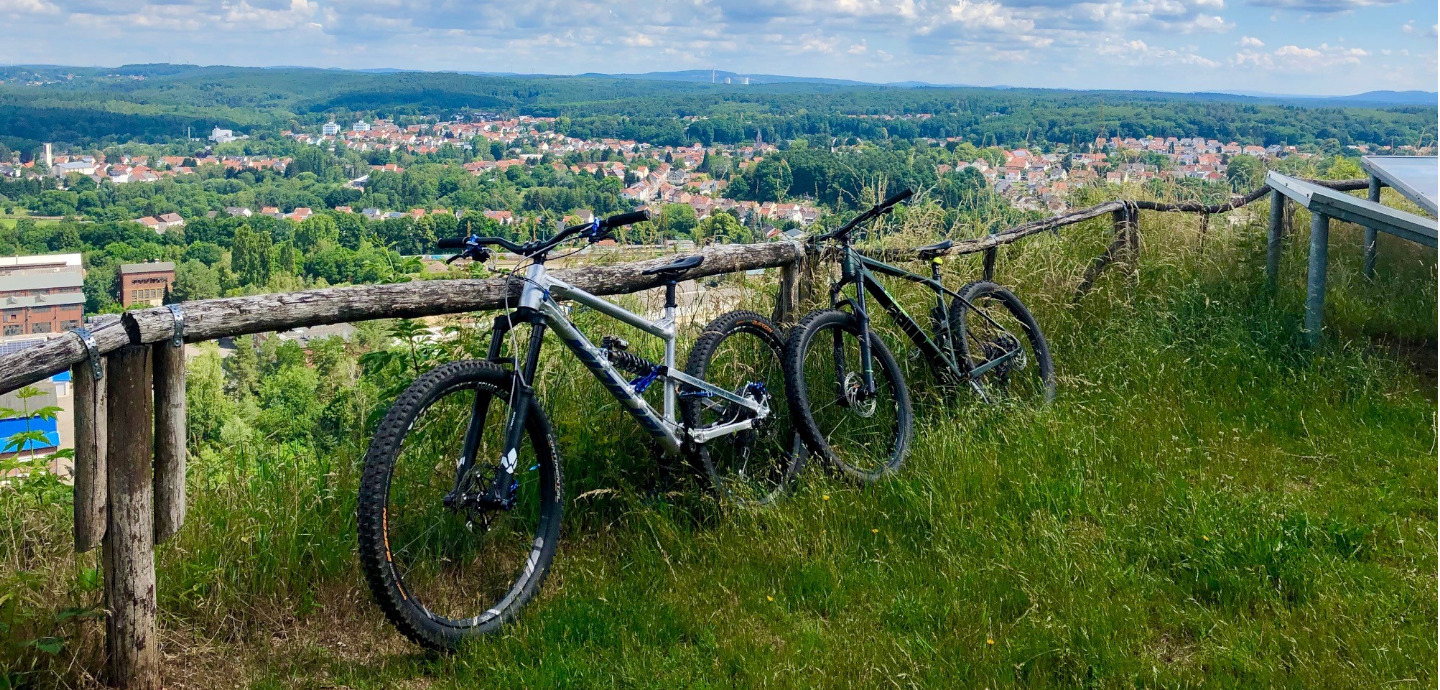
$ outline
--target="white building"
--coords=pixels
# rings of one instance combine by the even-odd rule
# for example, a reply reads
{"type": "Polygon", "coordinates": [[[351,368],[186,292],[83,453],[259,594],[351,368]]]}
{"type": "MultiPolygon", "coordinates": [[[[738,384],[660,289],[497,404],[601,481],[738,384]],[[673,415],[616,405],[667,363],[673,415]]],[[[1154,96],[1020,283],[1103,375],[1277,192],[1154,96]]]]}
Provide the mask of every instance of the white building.
{"type": "Polygon", "coordinates": [[[223,129],[217,126],[212,131],[209,140],[215,143],[226,143],[236,140],[233,130],[223,129]]]}
{"type": "Polygon", "coordinates": [[[363,120],[357,120],[352,127],[352,131],[357,132],[367,132],[371,130],[371,125],[363,120]]]}
{"type": "Polygon", "coordinates": [[[322,134],[326,136],[333,136],[338,134],[340,130],[340,126],[332,120],[322,126],[322,134]]]}

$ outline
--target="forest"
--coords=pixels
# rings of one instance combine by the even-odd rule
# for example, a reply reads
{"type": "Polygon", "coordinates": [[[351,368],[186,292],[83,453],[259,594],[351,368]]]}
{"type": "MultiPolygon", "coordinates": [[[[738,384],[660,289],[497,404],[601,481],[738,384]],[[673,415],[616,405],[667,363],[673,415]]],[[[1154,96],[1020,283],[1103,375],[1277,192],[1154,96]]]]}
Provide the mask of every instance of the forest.
{"type": "Polygon", "coordinates": [[[1091,141],[1097,136],[1202,136],[1251,144],[1434,145],[1436,107],[1359,108],[1215,94],[1171,94],[1151,92],[842,85],[795,83],[738,86],[600,77],[503,76],[412,72],[376,73],[294,68],[273,69],[171,65],[135,65],[116,68],[0,67],[0,144],[23,151],[47,140],[91,145],[174,140],[218,126],[248,131],[319,125],[327,120],[375,115],[400,121],[483,112],[560,117],[560,130],[577,137],[619,137],[661,145],[732,143],[760,139],[773,142],[799,137],[867,140],[963,137],[978,146],[1073,144],[1091,141]]]}

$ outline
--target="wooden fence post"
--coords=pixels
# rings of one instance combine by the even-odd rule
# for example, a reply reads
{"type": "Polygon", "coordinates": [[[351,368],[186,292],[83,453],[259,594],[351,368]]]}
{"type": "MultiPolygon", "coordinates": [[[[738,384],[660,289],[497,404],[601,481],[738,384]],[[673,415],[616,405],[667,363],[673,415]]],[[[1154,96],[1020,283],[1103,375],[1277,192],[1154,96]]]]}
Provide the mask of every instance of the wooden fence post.
{"type": "Polygon", "coordinates": [[[1125,219],[1128,242],[1129,261],[1138,266],[1141,250],[1141,242],[1139,216],[1140,209],[1132,203],[1126,202],[1126,208],[1125,219]]]}
{"type": "Polygon", "coordinates": [[[158,638],[156,631],[156,586],[153,545],[152,416],[152,349],[147,346],[129,346],[119,349],[108,357],[108,438],[107,451],[109,510],[104,545],[104,584],[108,613],[106,631],[109,683],[117,687],[149,690],[160,687],[158,638]]]}
{"type": "Polygon", "coordinates": [[[796,317],[800,276],[799,259],[795,262],[781,266],[778,288],[772,320],[778,324],[792,324],[796,317]]]}
{"type": "Polygon", "coordinates": [[[153,346],[155,410],[154,491],[155,506],[154,539],[156,544],[163,543],[179,531],[184,522],[186,511],[186,396],[184,346],[161,342],[153,346]]]}
{"type": "MultiPolygon", "coordinates": [[[[1372,227],[1365,227],[1364,232],[1364,239],[1362,269],[1362,275],[1368,279],[1373,279],[1378,237],[1378,231],[1372,227]]],[[[1378,177],[1370,176],[1367,199],[1378,204],[1381,198],[1381,190],[1382,184],[1378,177]]]]}
{"type": "Polygon", "coordinates": [[[1072,298],[1072,302],[1078,303],[1093,287],[1100,274],[1123,252],[1138,256],[1138,233],[1132,232],[1130,228],[1131,218],[1138,218],[1138,209],[1118,209],[1112,213],[1112,223],[1114,231],[1114,239],[1104,252],[1091,263],[1082,278],[1072,298]]]}
{"type": "Polygon", "coordinates": [[[100,544],[106,532],[108,490],[106,457],[107,437],[107,385],[102,362],[102,377],[97,381],[89,361],[72,366],[71,377],[74,393],[75,454],[73,471],[74,491],[74,539],[76,552],[86,552],[100,544]]]}

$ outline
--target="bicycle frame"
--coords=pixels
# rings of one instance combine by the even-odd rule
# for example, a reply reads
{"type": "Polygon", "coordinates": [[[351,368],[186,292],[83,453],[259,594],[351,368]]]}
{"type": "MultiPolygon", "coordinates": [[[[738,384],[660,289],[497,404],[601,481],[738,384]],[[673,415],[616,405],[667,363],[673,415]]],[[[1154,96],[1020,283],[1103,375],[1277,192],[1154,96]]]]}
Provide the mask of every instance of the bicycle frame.
{"type": "MultiPolygon", "coordinates": [[[[752,428],[756,419],[768,417],[769,407],[686,374],[675,367],[675,305],[669,298],[661,320],[653,321],[548,275],[543,262],[529,265],[517,310],[496,319],[488,359],[502,363],[500,355],[506,333],[517,323],[530,323],[532,327],[526,358],[515,373],[516,379],[501,462],[504,472],[497,475],[496,488],[503,482],[508,487],[509,475],[513,475],[529,406],[534,401],[533,382],[546,326],[554,330],[565,345],[669,454],[679,454],[688,443],[702,444],[714,438],[752,428]],[[555,301],[557,297],[584,305],[665,341],[664,360],[650,376],[664,385],[663,410],[658,414],[603,353],[569,319],[564,308],[555,301]],[[700,430],[690,429],[676,420],[675,404],[678,386],[684,384],[700,397],[716,397],[750,410],[756,417],[700,430]]],[[[457,473],[456,488],[462,487],[472,464],[488,405],[488,397],[477,395],[457,473]]]]}
{"type": "MultiPolygon", "coordinates": [[[[847,242],[840,242],[842,278],[830,287],[830,297],[833,308],[848,305],[861,322],[862,333],[870,331],[870,317],[866,307],[866,295],[873,297],[931,364],[942,372],[942,376],[954,383],[967,382],[984,396],[977,379],[992,369],[1019,355],[1023,351],[1018,348],[973,367],[967,362],[957,361],[953,354],[953,339],[948,318],[936,319],[942,342],[937,343],[874,277],[878,273],[921,284],[935,293],[937,310],[942,314],[947,313],[945,299],[947,295],[959,300],[994,326],[1001,327],[996,321],[956,292],[945,287],[938,277],[925,277],[860,254],[847,242]],[[844,287],[851,284],[856,285],[855,298],[842,297],[844,287]]],[[[869,338],[861,338],[859,343],[866,393],[874,393],[873,364],[869,338]]]]}

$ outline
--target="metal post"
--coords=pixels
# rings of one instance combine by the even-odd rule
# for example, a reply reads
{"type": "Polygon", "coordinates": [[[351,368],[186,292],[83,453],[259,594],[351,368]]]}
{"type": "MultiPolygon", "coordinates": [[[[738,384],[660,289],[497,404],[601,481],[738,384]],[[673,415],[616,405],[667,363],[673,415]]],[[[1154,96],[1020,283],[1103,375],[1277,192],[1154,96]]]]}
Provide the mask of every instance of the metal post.
{"type": "Polygon", "coordinates": [[[1313,348],[1320,343],[1325,298],[1328,245],[1329,216],[1312,211],[1312,221],[1305,323],[1305,327],[1307,343],[1313,348]]]}
{"type": "MultiPolygon", "coordinates": [[[[1376,245],[1378,238],[1377,230],[1372,227],[1364,227],[1364,248],[1362,268],[1362,272],[1365,278],[1369,279],[1374,277],[1374,266],[1376,254],[1376,245]]],[[[1379,203],[1382,184],[1378,177],[1372,175],[1369,180],[1368,199],[1373,202],[1379,203]]]]}
{"type": "Polygon", "coordinates": [[[1278,283],[1278,274],[1282,243],[1286,197],[1280,191],[1272,191],[1270,195],[1269,232],[1266,271],[1267,281],[1271,290],[1275,289],[1278,283]]]}

